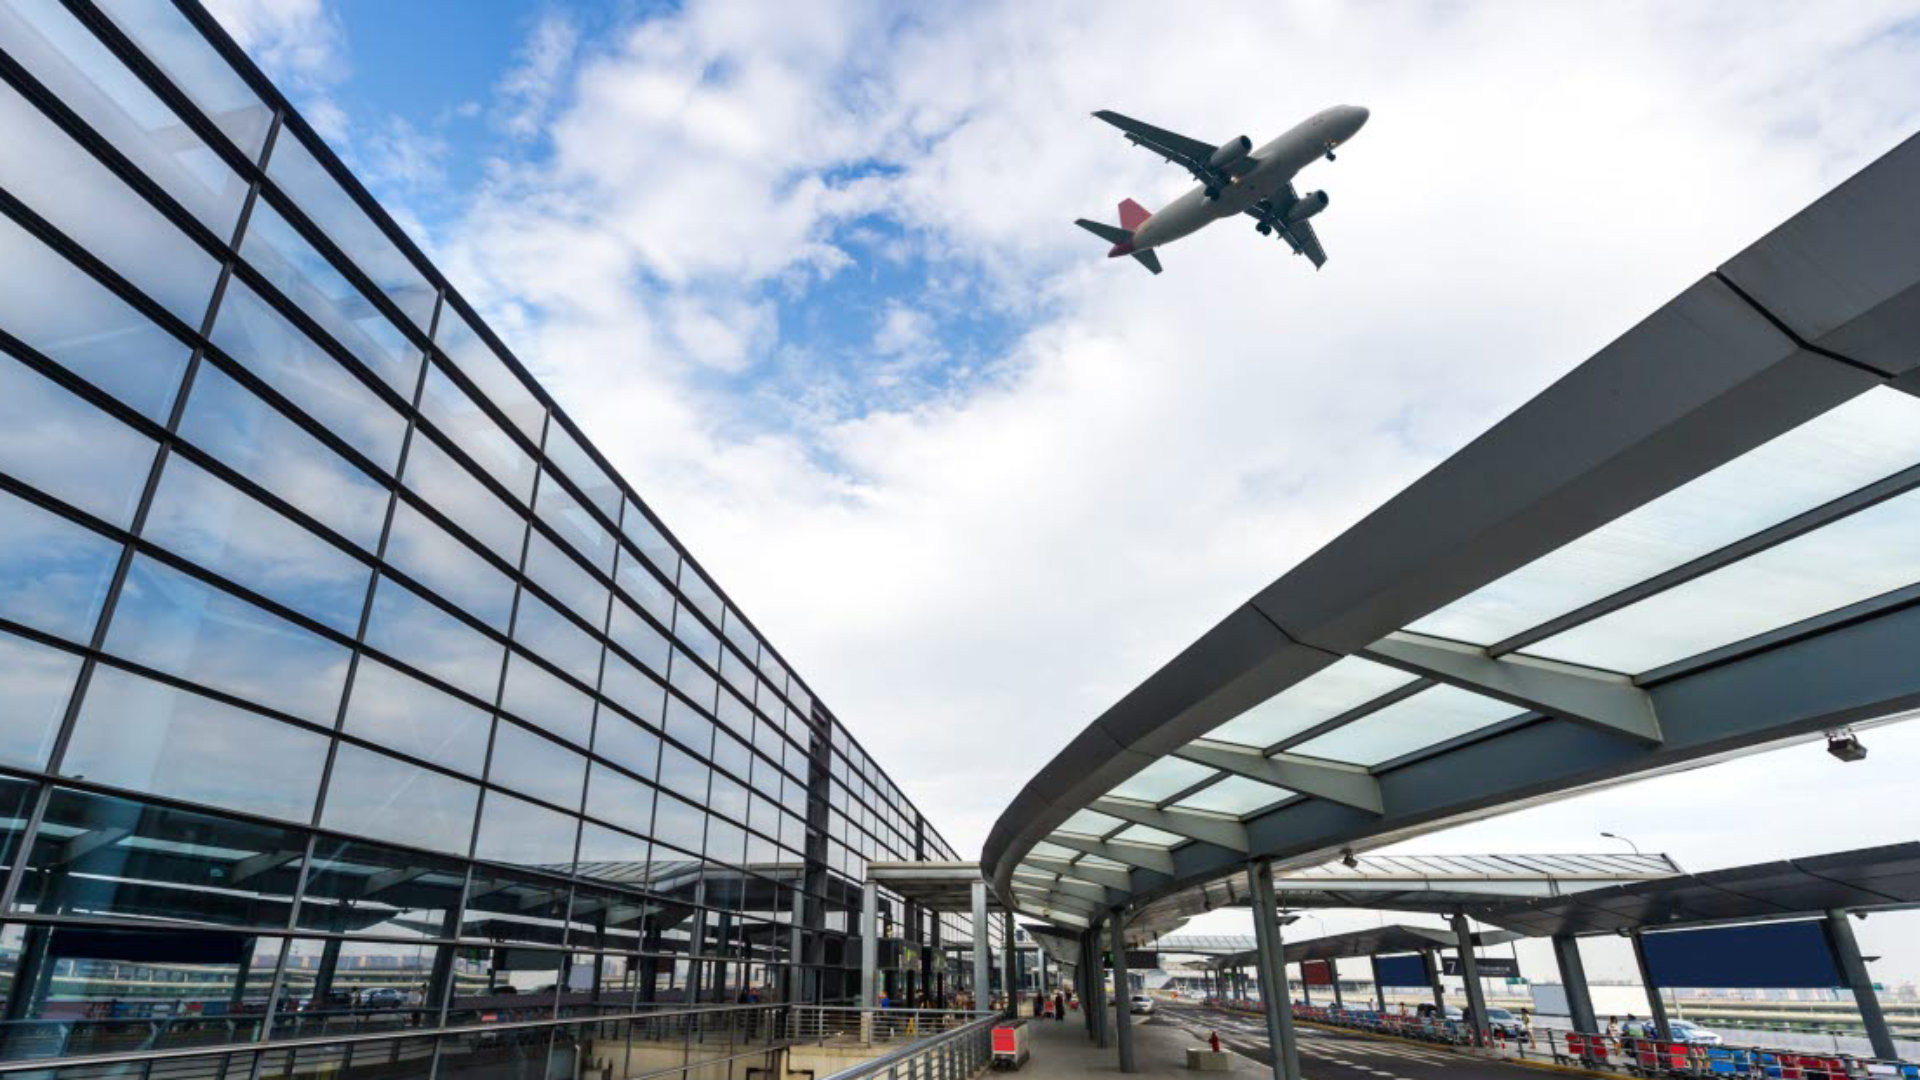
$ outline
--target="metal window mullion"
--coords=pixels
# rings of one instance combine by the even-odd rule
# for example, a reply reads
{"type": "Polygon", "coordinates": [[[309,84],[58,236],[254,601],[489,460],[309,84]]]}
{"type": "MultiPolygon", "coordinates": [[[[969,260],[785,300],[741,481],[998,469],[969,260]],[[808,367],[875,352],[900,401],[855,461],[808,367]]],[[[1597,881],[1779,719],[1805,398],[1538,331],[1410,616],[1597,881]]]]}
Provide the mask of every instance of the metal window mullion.
{"type": "MultiPolygon", "coordinates": [[[[94,671],[136,551],[136,541],[151,507],[168,455],[170,439],[159,442],[111,579],[88,644],[89,653],[83,659],[62,715],[47,760],[46,772],[51,778],[58,775],[94,671]]],[[[0,912],[12,911],[56,783],[50,779],[40,785],[34,805],[20,836],[18,852],[0,895],[0,912]]],[[[203,351],[197,346],[192,349],[171,402],[166,428],[169,437],[177,432],[203,351]]],[[[231,263],[226,263],[215,282],[201,324],[201,338],[212,328],[229,278],[231,263]]],[[[249,189],[235,226],[236,243],[245,226],[258,187],[249,189]]],[[[278,129],[276,124],[270,125],[265,141],[270,145],[278,129]]]]}

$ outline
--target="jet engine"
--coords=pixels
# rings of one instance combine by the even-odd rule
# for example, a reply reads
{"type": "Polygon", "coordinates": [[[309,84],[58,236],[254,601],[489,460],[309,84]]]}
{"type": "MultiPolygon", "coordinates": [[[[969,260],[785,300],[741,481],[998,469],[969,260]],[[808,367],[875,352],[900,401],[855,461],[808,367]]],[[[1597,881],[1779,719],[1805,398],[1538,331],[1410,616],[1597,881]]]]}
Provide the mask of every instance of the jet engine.
{"type": "Polygon", "coordinates": [[[1211,154],[1208,163],[1213,169],[1223,169],[1245,157],[1252,149],[1251,139],[1243,135],[1221,145],[1211,154]]]}
{"type": "Polygon", "coordinates": [[[1328,195],[1323,191],[1314,191],[1299,198],[1288,208],[1284,216],[1286,221],[1291,224],[1304,221],[1316,215],[1326,208],[1330,200],[1328,195]]]}

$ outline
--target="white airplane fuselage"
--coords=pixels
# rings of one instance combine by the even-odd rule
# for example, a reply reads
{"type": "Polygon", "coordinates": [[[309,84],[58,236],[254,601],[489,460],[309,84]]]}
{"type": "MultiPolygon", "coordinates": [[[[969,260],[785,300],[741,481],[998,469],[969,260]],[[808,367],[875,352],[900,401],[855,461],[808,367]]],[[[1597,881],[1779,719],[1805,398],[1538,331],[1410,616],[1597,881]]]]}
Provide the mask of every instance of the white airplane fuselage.
{"type": "Polygon", "coordinates": [[[1205,185],[1197,186],[1155,212],[1135,231],[1125,251],[1143,251],[1162,246],[1189,235],[1215,221],[1239,215],[1263,200],[1272,198],[1303,169],[1353,137],[1365,123],[1370,112],[1362,107],[1341,105],[1323,110],[1249,154],[1256,167],[1221,186],[1219,197],[1208,199],[1205,185]]]}

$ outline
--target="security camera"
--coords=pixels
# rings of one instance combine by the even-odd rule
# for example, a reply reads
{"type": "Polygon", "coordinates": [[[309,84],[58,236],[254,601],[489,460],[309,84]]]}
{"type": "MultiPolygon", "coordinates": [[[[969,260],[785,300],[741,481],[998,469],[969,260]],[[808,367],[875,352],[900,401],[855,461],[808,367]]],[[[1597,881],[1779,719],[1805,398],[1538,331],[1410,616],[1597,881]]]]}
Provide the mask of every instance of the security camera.
{"type": "Polygon", "coordinates": [[[1345,848],[1342,851],[1341,863],[1349,869],[1356,869],[1359,865],[1358,860],[1351,848],[1345,848]]]}
{"type": "Polygon", "coordinates": [[[1827,752],[1842,762],[1857,762],[1867,758],[1867,750],[1851,730],[1828,733],[1827,752]]]}

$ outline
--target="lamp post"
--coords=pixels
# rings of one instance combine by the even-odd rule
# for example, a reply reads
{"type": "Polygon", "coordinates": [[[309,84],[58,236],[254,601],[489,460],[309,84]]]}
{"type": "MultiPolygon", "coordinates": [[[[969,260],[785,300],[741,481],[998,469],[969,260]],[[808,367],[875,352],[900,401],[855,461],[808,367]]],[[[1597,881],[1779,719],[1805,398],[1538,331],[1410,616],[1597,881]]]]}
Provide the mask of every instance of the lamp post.
{"type": "Polygon", "coordinates": [[[1604,831],[1599,834],[1603,837],[1619,841],[1628,844],[1636,856],[1641,855],[1641,851],[1633,840],[1625,836],[1611,832],[1604,831]]]}

